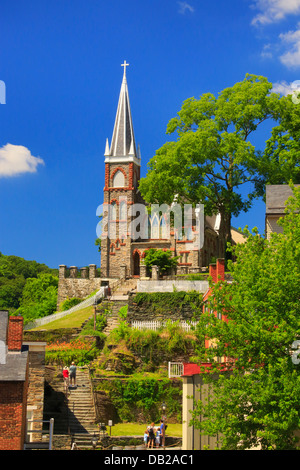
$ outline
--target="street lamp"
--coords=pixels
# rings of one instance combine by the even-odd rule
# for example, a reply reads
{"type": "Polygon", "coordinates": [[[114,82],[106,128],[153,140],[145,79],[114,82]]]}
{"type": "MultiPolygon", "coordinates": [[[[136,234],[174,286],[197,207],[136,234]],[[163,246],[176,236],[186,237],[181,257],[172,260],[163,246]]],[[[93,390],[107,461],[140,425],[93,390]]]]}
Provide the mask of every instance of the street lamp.
{"type": "Polygon", "coordinates": [[[93,448],[94,451],[96,448],[96,447],[98,440],[97,436],[95,434],[95,432],[91,439],[92,444],[93,448]]]}
{"type": "Polygon", "coordinates": [[[108,420],[108,425],[110,428],[110,437],[111,435],[111,428],[113,425],[113,421],[112,420],[108,420]]]}

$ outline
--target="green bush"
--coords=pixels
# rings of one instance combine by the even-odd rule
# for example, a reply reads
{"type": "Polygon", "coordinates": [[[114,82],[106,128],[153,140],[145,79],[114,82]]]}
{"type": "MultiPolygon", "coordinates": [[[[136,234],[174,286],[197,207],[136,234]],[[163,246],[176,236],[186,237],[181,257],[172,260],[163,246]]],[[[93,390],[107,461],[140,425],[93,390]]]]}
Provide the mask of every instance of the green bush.
{"type": "Polygon", "coordinates": [[[176,417],[181,414],[181,398],[182,392],[180,382],[178,387],[174,387],[174,383],[168,379],[163,379],[159,380],[152,378],[146,378],[144,379],[132,377],[126,380],[116,379],[113,381],[105,381],[97,386],[97,390],[105,390],[108,394],[112,402],[118,413],[120,420],[125,422],[136,421],[138,415],[142,415],[152,421],[156,421],[160,419],[161,415],[161,404],[163,401],[167,404],[168,416],[176,417]]]}
{"type": "Polygon", "coordinates": [[[166,250],[151,248],[146,251],[146,254],[144,260],[145,265],[149,268],[153,266],[157,266],[160,268],[160,272],[164,274],[170,271],[171,269],[176,267],[178,262],[179,256],[173,257],[171,250],[166,250]]]}
{"type": "Polygon", "coordinates": [[[64,301],[61,303],[60,307],[60,311],[66,311],[82,302],[83,300],[83,299],[75,297],[70,299],[68,298],[64,301]]]}

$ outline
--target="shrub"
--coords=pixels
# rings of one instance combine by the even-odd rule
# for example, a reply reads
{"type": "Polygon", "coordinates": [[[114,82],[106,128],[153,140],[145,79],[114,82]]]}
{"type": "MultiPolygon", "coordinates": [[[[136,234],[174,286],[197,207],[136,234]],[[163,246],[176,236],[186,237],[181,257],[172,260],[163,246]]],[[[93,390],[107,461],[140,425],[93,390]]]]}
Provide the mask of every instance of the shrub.
{"type": "Polygon", "coordinates": [[[75,297],[70,299],[68,298],[64,301],[61,303],[60,307],[60,311],[66,311],[82,302],[82,299],[80,298],[75,297]]]}
{"type": "Polygon", "coordinates": [[[176,267],[178,262],[179,256],[176,257],[175,258],[170,250],[165,251],[161,249],[150,248],[146,252],[144,260],[145,265],[149,268],[156,265],[160,268],[160,273],[165,273],[176,267]]]}

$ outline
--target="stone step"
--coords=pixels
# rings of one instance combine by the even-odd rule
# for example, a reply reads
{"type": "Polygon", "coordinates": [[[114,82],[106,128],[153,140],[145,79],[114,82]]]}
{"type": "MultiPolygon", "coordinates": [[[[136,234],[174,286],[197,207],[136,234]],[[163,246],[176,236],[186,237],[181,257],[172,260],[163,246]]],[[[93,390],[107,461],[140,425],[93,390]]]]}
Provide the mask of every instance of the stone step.
{"type": "MultiPolygon", "coordinates": [[[[61,408],[60,412],[54,413],[49,411],[49,416],[54,418],[54,434],[64,434],[69,432],[73,433],[76,432],[80,433],[97,432],[98,427],[95,423],[96,418],[95,414],[94,403],[88,369],[78,367],[76,377],[76,387],[70,387],[68,392],[69,392],[61,408]]],[[[58,381],[53,381],[50,385],[54,388],[56,393],[64,393],[64,388],[62,380],[58,381]]]]}

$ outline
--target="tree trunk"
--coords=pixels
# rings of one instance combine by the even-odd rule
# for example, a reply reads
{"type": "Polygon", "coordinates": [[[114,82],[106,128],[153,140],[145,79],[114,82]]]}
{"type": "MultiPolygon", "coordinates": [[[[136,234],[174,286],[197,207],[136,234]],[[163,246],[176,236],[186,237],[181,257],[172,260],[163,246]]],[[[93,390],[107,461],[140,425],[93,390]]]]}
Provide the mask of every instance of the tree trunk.
{"type": "Polygon", "coordinates": [[[231,259],[232,255],[231,252],[227,252],[227,245],[228,243],[232,244],[231,229],[231,214],[226,213],[222,211],[220,213],[221,216],[219,232],[219,256],[222,258],[227,259],[231,259]]]}

